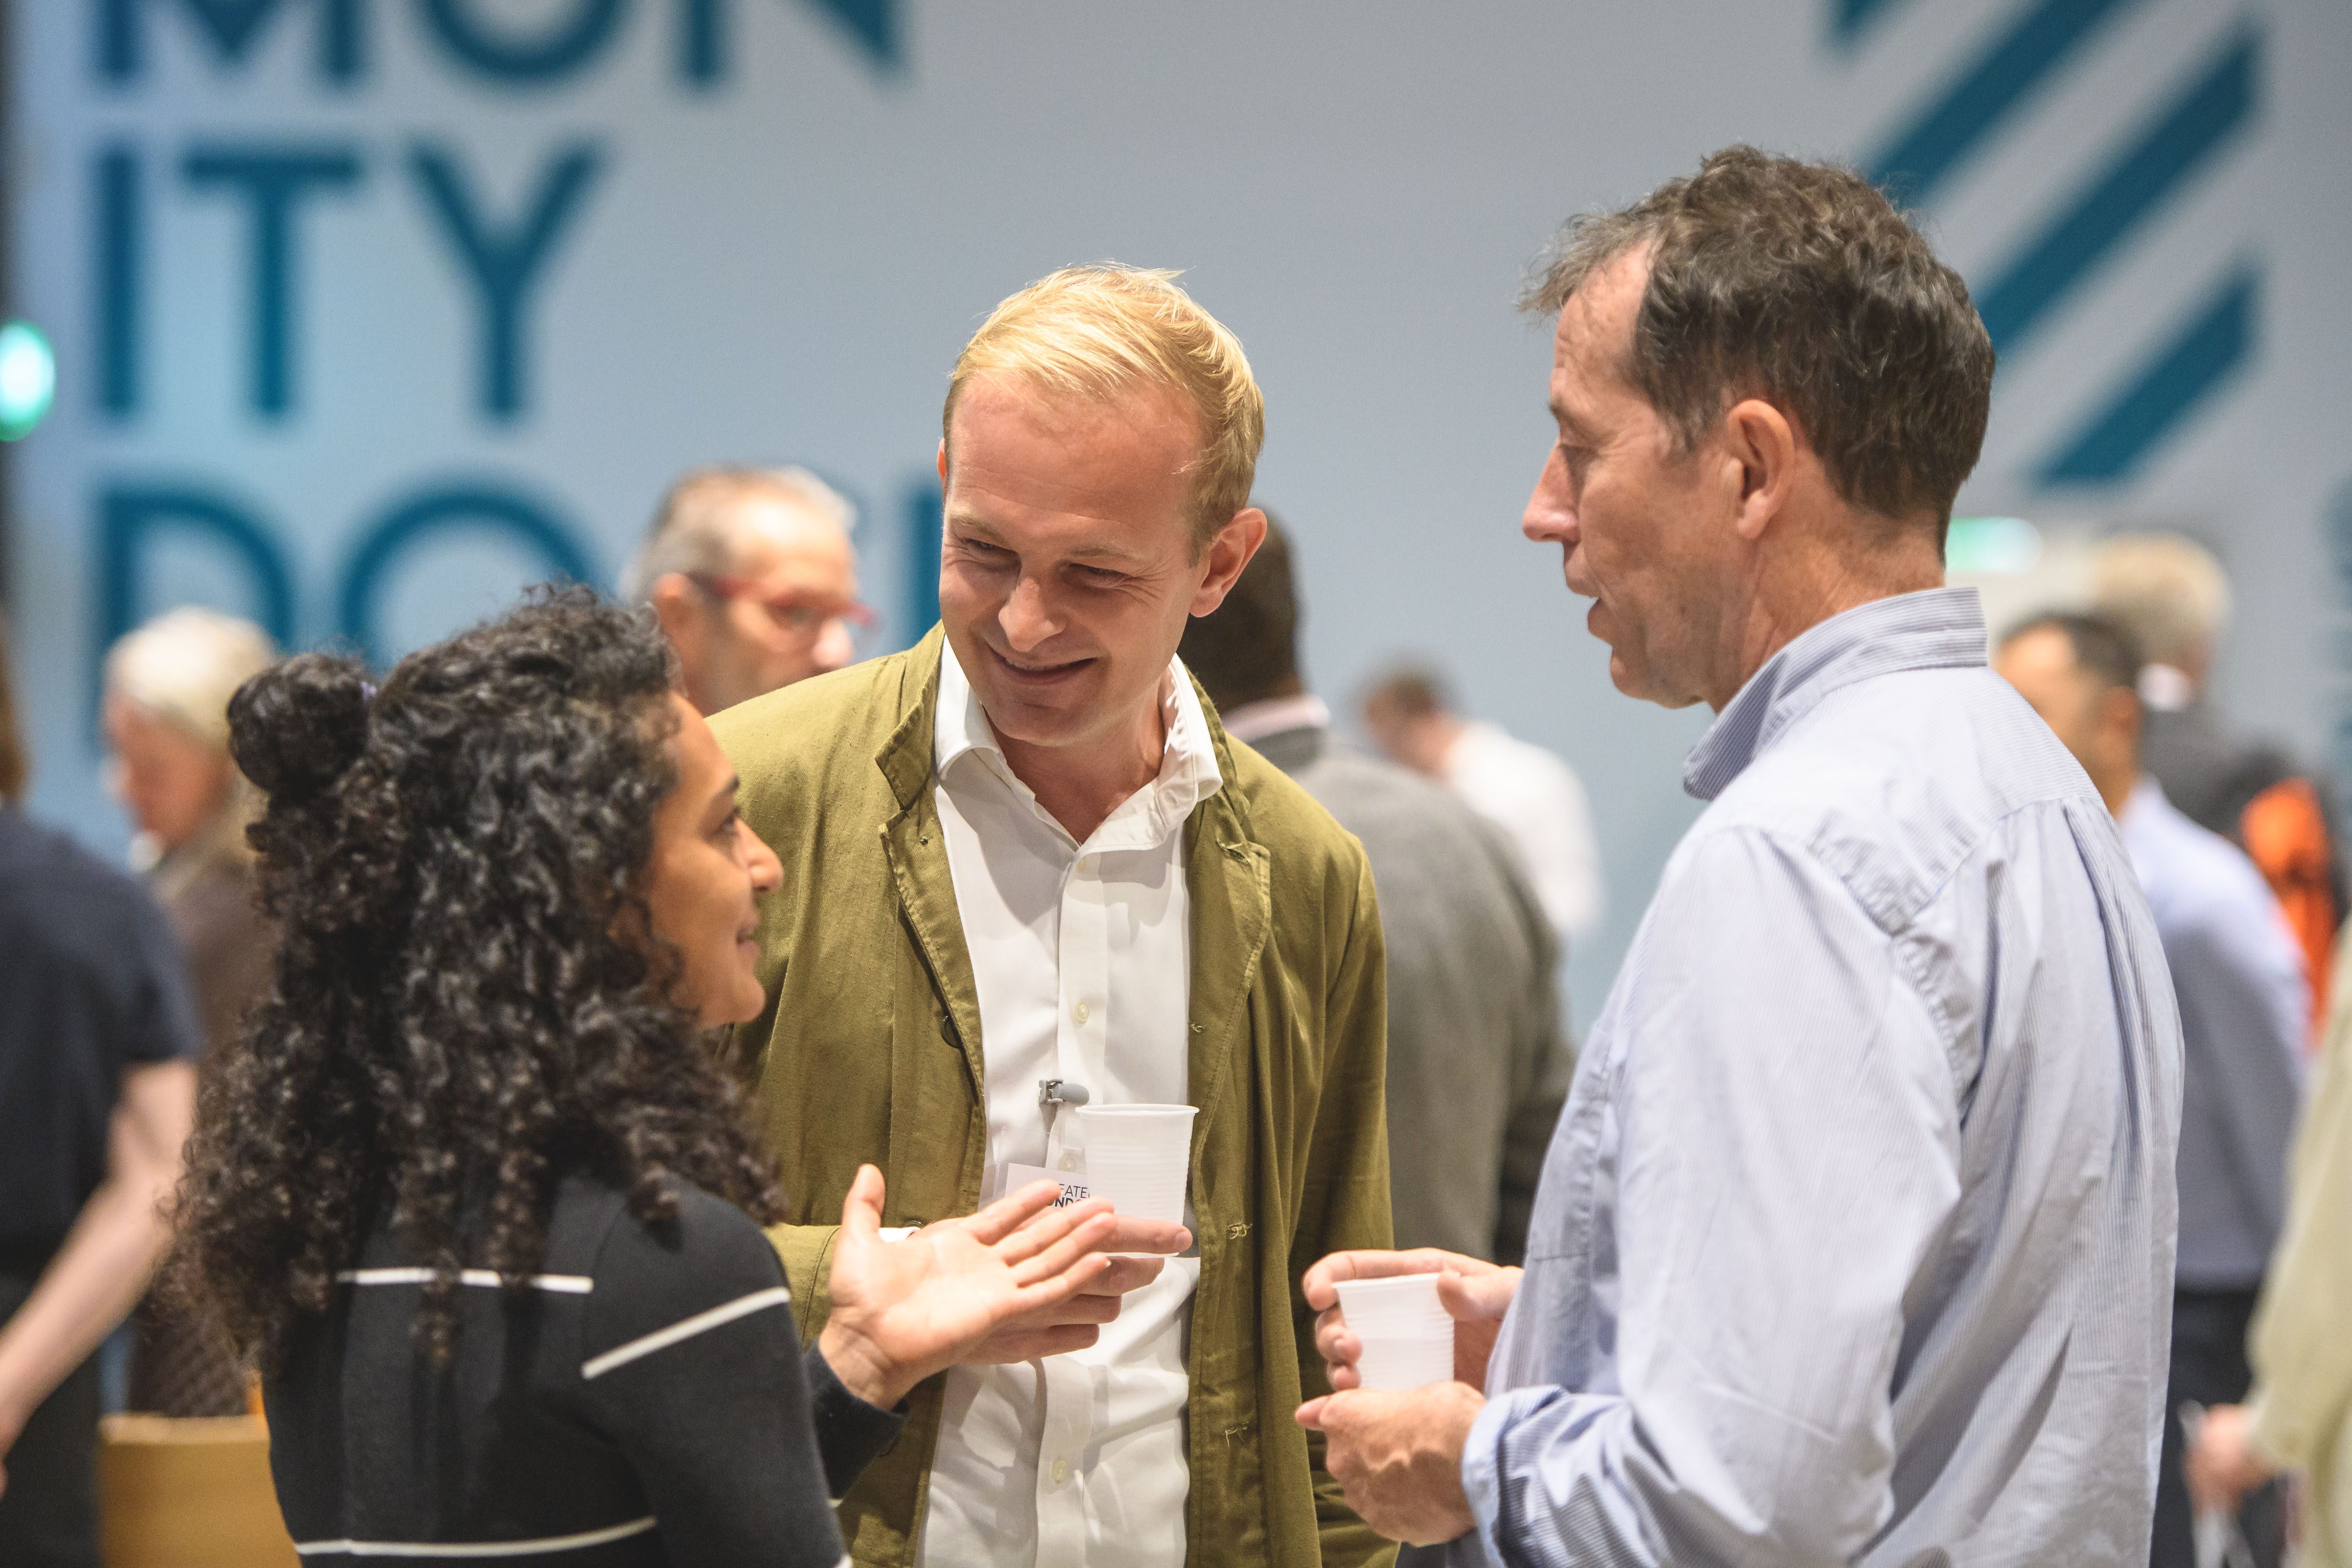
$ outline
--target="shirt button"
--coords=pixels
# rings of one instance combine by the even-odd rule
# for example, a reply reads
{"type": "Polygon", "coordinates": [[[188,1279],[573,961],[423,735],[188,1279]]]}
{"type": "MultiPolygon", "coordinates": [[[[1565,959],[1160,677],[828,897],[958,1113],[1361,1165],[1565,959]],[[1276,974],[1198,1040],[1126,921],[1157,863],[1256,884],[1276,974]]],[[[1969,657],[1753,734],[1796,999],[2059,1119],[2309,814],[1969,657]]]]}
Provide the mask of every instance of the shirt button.
{"type": "Polygon", "coordinates": [[[1076,1154],[1066,1153],[1060,1159],[1058,1168],[1064,1172],[1075,1172],[1077,1165],[1076,1154]]]}
{"type": "Polygon", "coordinates": [[[1053,1482],[1057,1486],[1065,1483],[1068,1479],[1069,1468],[1067,1461],[1063,1459],[1055,1459],[1052,1465],[1051,1475],[1053,1482]]]}
{"type": "Polygon", "coordinates": [[[1076,868],[1079,873],[1086,874],[1091,874],[1094,869],[1095,862],[1092,856],[1081,856],[1076,862],[1076,868]]]}
{"type": "Polygon", "coordinates": [[[1089,1007],[1087,1001],[1082,999],[1076,1002],[1073,1009],[1073,1016],[1076,1024],[1083,1026],[1087,1023],[1091,1015],[1089,1007]]]}

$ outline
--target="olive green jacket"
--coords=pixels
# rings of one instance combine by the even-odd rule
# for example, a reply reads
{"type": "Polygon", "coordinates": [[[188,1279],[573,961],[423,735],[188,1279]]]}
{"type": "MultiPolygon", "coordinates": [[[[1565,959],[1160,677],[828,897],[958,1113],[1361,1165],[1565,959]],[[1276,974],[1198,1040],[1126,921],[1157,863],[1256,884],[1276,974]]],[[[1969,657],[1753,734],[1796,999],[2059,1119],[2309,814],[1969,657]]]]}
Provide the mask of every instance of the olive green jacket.
{"type": "MultiPolygon", "coordinates": [[[[1203,696],[1224,786],[1192,812],[1184,846],[1192,937],[1189,1082],[1197,1117],[1191,1183],[1202,1265],[1190,1335],[1188,1559],[1225,1568],[1386,1563],[1391,1551],[1348,1510],[1293,1409],[1327,1388],[1298,1279],[1325,1252],[1391,1244],[1384,1115],[1385,959],[1371,878],[1359,843],[1279,770],[1225,736],[1203,696]]],[[[795,1221],[770,1232],[785,1265],[804,1342],[823,1326],[835,1219],[860,1161],[878,1164],[888,1181],[886,1224],[910,1225],[975,1210],[987,1176],[983,1050],[978,1000],[934,799],[933,743],[942,635],[936,628],[916,648],[790,687],[719,715],[713,727],[741,776],[743,813],[782,861],[782,885],[765,900],[761,937],[769,1012],[736,1031],[733,1060],[755,1088],[795,1221]]],[[[943,1378],[919,1387],[898,1446],[871,1467],[841,1505],[844,1533],[860,1568],[903,1568],[912,1561],[940,1416],[943,1378]]]]}

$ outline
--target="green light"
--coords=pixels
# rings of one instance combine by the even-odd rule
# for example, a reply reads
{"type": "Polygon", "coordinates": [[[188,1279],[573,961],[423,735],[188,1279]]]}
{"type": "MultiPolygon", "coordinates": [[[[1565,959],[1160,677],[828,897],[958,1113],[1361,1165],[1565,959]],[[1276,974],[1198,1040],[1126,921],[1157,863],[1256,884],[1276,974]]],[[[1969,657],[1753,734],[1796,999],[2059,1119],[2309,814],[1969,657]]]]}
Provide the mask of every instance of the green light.
{"type": "Polygon", "coordinates": [[[55,397],[56,370],[54,356],[47,339],[27,322],[11,321],[0,329],[0,441],[15,441],[31,432],[49,412],[55,397]]]}
{"type": "Polygon", "coordinates": [[[2020,517],[1953,517],[1946,540],[1946,562],[1948,572],[1963,574],[2014,576],[2029,573],[2042,559],[2042,538],[2034,525],[2020,517]]]}

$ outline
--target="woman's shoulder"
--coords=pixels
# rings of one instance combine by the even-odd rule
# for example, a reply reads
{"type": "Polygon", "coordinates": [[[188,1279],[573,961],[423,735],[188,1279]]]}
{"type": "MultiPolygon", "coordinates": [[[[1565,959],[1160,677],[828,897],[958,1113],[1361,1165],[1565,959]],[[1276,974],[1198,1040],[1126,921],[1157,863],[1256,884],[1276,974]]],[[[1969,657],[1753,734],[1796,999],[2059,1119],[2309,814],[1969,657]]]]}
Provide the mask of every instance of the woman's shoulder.
{"type": "Polygon", "coordinates": [[[625,1187],[594,1175],[576,1172],[561,1179],[551,1220],[547,1268],[550,1272],[576,1273],[590,1281],[595,1317],[609,1322],[706,1310],[785,1284],[778,1256],[756,1223],[737,1206],[675,1176],[659,1177],[673,1203],[670,1216],[650,1219],[636,1213],[625,1187]]]}

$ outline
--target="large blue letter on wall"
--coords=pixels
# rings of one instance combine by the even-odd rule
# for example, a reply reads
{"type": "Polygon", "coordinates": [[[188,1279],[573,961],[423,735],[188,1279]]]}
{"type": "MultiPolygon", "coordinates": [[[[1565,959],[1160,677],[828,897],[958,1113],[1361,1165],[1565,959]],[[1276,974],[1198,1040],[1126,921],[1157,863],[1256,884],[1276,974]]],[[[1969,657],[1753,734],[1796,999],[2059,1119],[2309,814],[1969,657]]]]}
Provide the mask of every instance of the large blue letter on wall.
{"type": "Polygon", "coordinates": [[[107,648],[146,616],[142,565],[150,544],[166,530],[192,535],[222,547],[243,567],[255,594],[257,619],[281,648],[294,645],[296,613],[293,579],[282,552],[261,523],[248,510],[214,491],[191,485],[116,486],[101,491],[98,499],[99,564],[90,669],[93,684],[107,648]]]}
{"type": "Polygon", "coordinates": [[[313,188],[349,188],[361,179],[362,164],[355,149],[333,144],[322,146],[195,147],[187,153],[183,169],[184,180],[197,188],[227,186],[240,191],[247,203],[250,256],[251,401],[257,411],[272,417],[282,417],[292,406],[293,318],[289,296],[298,256],[293,219],[296,204],[313,188]]]}
{"type": "Polygon", "coordinates": [[[392,662],[392,652],[384,645],[377,621],[377,602],[382,580],[395,559],[430,536],[457,532],[510,536],[533,549],[552,567],[552,576],[585,582],[595,580],[592,567],[572,534],[534,502],[491,484],[464,483],[424,490],[396,502],[384,517],[362,536],[344,572],[340,604],[341,632],[380,668],[392,662]]]}
{"type": "Polygon", "coordinates": [[[98,404],[105,413],[117,417],[134,412],[139,402],[143,293],[143,207],[141,181],[142,166],[137,151],[125,144],[103,149],[94,164],[94,312],[98,325],[98,404]]]}
{"type": "Polygon", "coordinates": [[[557,240],[579,209],[602,162],[593,146],[576,145],[548,164],[536,192],[517,221],[500,225],[487,218],[454,153],[423,145],[413,150],[411,166],[444,233],[476,285],[481,349],[480,406],[494,418],[511,419],[525,403],[522,333],[528,297],[551,256],[557,240]]]}
{"type": "MultiPolygon", "coordinates": [[[[210,40],[216,58],[225,64],[240,61],[282,0],[182,0],[182,7],[210,40]]],[[[118,82],[136,79],[145,69],[144,0],[102,0],[97,8],[99,64],[102,76],[118,82]]],[[[345,84],[357,78],[363,66],[364,0],[317,0],[320,12],[318,33],[318,68],[323,78],[345,84]]]]}
{"type": "Polygon", "coordinates": [[[549,83],[570,75],[593,62],[611,40],[626,11],[625,0],[573,0],[569,19],[558,18],[535,37],[519,38],[511,26],[487,26],[473,15],[477,0],[419,0],[421,12],[433,35],[455,58],[495,79],[517,85],[549,83]]]}

